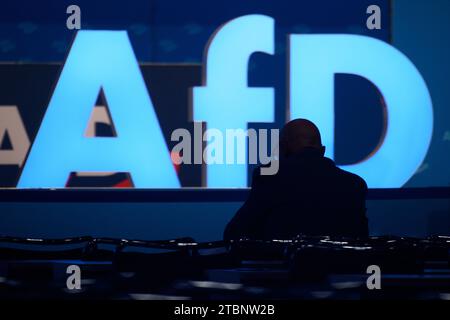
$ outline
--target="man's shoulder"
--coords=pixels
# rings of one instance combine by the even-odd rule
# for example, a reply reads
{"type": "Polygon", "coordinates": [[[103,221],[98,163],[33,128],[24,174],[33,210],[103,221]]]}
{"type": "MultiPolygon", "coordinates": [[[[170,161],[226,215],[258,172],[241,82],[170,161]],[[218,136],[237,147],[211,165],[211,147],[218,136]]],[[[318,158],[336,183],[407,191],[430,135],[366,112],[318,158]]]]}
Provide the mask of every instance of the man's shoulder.
{"type": "Polygon", "coordinates": [[[367,184],[363,178],[362,178],[358,175],[336,167],[338,175],[349,185],[351,185],[357,188],[362,190],[366,190],[368,189],[367,184]]]}

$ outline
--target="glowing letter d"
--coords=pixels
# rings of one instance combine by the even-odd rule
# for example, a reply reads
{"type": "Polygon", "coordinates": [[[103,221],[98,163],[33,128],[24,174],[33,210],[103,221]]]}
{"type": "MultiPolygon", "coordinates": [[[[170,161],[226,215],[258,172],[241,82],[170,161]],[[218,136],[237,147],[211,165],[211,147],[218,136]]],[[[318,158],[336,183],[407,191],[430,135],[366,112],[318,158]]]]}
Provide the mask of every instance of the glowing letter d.
{"type": "Polygon", "coordinates": [[[385,100],[387,109],[387,117],[384,136],[375,151],[370,156],[358,163],[341,167],[362,176],[370,188],[395,188],[404,185],[416,171],[426,155],[432,135],[433,119],[431,99],[426,85],[421,75],[407,57],[389,44],[373,38],[354,35],[290,35],[290,96],[291,118],[306,118],[316,123],[322,133],[323,143],[327,148],[327,156],[334,158],[334,75],[339,73],[359,75],[366,78],[378,87],[385,100]]]}
{"type": "Polygon", "coordinates": [[[150,187],[179,187],[179,183],[152,104],[126,32],[122,31],[79,31],[76,37],[27,160],[18,184],[19,188],[64,187],[70,172],[129,172],[135,186],[143,188],[150,187]],[[88,124],[89,118],[101,88],[107,100],[117,137],[85,137],[84,133],[88,124]]]}

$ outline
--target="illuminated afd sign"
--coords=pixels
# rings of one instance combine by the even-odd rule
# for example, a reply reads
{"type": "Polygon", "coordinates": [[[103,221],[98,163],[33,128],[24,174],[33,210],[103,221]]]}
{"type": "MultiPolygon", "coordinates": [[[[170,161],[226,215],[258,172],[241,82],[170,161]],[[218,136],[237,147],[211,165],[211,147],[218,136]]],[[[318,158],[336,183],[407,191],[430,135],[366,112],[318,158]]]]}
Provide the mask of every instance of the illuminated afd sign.
{"type": "MultiPolygon", "coordinates": [[[[74,42],[21,175],[18,187],[64,187],[70,172],[129,172],[136,187],[176,188],[180,186],[152,104],[126,32],[120,31],[79,31],[74,42]],[[108,103],[117,136],[112,138],[83,137],[91,110],[101,89],[108,103]]],[[[334,75],[340,73],[355,74],[366,78],[378,87],[386,102],[384,135],[377,148],[363,161],[342,168],[361,175],[368,183],[369,187],[400,187],[413,175],[425,157],[431,138],[433,121],[431,100],[426,84],[413,64],[400,52],[388,44],[372,38],[353,35],[317,35],[290,35],[289,100],[291,118],[307,118],[316,123],[321,131],[329,157],[334,157],[334,75]]],[[[193,121],[206,121],[206,126],[223,132],[229,129],[246,129],[249,122],[274,122],[274,88],[257,88],[247,86],[248,59],[255,51],[274,55],[274,20],[264,15],[246,15],[224,24],[211,38],[206,53],[204,86],[192,88],[193,121]]],[[[212,163],[207,165],[207,187],[246,187],[247,175],[246,164],[220,164],[212,163]]]]}
{"type": "Polygon", "coordinates": [[[375,150],[365,159],[358,163],[340,167],[343,169],[362,176],[370,188],[393,188],[400,187],[407,182],[420,166],[425,157],[432,137],[433,117],[431,98],[424,80],[410,60],[398,50],[386,43],[373,38],[354,35],[290,35],[290,118],[306,118],[314,122],[322,133],[323,144],[327,147],[327,157],[334,158],[334,74],[354,74],[365,78],[374,84],[383,96],[385,103],[385,111],[384,135],[375,150]]]}

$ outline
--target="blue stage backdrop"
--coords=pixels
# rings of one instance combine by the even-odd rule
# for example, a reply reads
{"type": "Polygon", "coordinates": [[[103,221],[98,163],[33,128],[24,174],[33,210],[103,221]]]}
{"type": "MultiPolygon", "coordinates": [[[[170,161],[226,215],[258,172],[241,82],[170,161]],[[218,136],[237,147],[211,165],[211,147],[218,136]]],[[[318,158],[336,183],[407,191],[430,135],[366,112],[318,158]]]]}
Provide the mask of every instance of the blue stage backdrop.
{"type": "MultiPolygon", "coordinates": [[[[270,124],[252,123],[248,127],[259,128],[279,128],[286,122],[287,94],[287,35],[293,33],[307,34],[330,33],[358,34],[380,39],[386,42],[392,42],[394,12],[390,8],[396,4],[386,0],[360,0],[346,1],[345,5],[333,0],[307,1],[162,1],[139,0],[122,2],[80,0],[76,3],[81,9],[81,30],[126,30],[137,58],[169,149],[175,144],[170,141],[170,133],[177,128],[186,128],[191,131],[192,127],[189,117],[189,88],[201,85],[204,53],[209,38],[223,23],[246,14],[265,14],[275,19],[275,52],[274,56],[257,53],[252,56],[249,63],[248,85],[275,88],[275,122],[270,124]],[[366,26],[366,7],[377,3],[382,13],[382,30],[369,30],[366,26]]],[[[73,3],[69,1],[47,1],[17,1],[4,4],[0,16],[0,80],[0,108],[15,106],[23,123],[29,143],[19,139],[14,143],[14,132],[0,131],[0,150],[14,149],[20,142],[25,149],[31,145],[35,137],[76,32],[66,28],[66,8],[73,3]]],[[[356,76],[337,75],[335,83],[335,159],[338,165],[352,164],[365,158],[377,145],[383,133],[383,102],[377,89],[367,80],[356,76]]],[[[450,177],[447,172],[442,179],[442,166],[432,165],[439,158],[449,159],[448,144],[450,140],[450,133],[444,129],[450,125],[448,121],[441,120],[437,122],[431,148],[423,165],[405,186],[409,187],[449,186],[450,177]]],[[[87,176],[73,173],[66,186],[130,186],[126,173],[104,176],[87,176]]],[[[16,159],[16,163],[0,163],[0,186],[15,187],[25,159],[16,159]]],[[[190,166],[182,165],[176,169],[182,186],[202,186],[204,170],[201,166],[190,166]]],[[[114,129],[103,110],[97,110],[98,121],[93,123],[92,135],[109,136],[114,129]]],[[[100,92],[95,110],[108,103],[100,92]]],[[[440,109],[446,107],[440,104],[433,107],[440,109]]]]}

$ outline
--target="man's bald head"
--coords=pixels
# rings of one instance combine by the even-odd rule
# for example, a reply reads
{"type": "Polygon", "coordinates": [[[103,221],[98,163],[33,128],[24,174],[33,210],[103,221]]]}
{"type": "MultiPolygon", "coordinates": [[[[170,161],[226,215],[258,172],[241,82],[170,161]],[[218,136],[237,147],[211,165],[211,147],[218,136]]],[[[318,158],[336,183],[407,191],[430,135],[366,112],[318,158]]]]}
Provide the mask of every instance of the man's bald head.
{"type": "Polygon", "coordinates": [[[296,119],[289,122],[283,127],[281,131],[280,144],[280,153],[285,156],[288,156],[299,152],[305,148],[316,148],[324,153],[325,149],[322,145],[320,132],[314,123],[308,120],[304,119],[296,119]]]}

